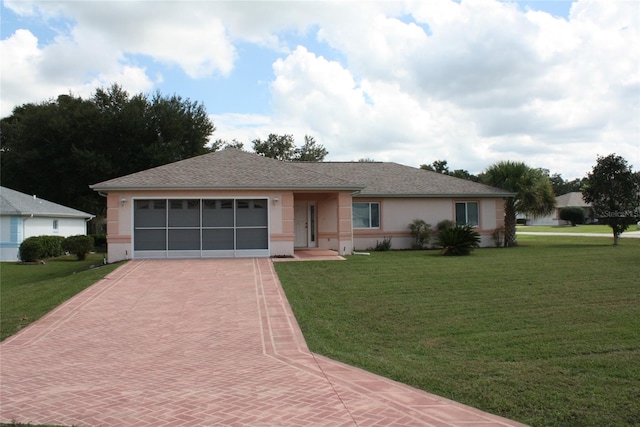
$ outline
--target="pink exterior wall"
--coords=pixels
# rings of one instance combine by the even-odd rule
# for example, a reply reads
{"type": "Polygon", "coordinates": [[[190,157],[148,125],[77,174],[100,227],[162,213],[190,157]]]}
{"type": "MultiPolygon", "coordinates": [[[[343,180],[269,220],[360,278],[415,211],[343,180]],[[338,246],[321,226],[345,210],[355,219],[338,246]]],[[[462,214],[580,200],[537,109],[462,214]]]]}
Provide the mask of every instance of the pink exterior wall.
{"type": "Polygon", "coordinates": [[[317,209],[317,244],[319,248],[336,250],[344,255],[352,252],[351,216],[351,192],[320,192],[294,193],[290,191],[239,191],[187,190],[179,191],[163,190],[161,191],[110,191],[107,198],[107,224],[108,256],[110,262],[132,258],[133,248],[133,199],[164,198],[232,198],[236,197],[257,198],[268,198],[269,205],[270,255],[275,256],[290,256],[294,254],[294,199],[315,201],[317,209]]]}
{"type": "Polygon", "coordinates": [[[392,249],[402,249],[411,248],[412,240],[408,226],[415,219],[421,219],[435,227],[437,223],[444,219],[455,221],[455,202],[462,201],[474,201],[479,202],[480,225],[475,229],[481,234],[481,246],[493,246],[492,233],[498,227],[503,225],[504,207],[504,201],[500,198],[362,198],[356,198],[353,202],[380,202],[380,219],[381,225],[379,229],[353,229],[355,250],[365,250],[375,247],[377,242],[381,241],[386,237],[391,237],[392,249]]]}
{"type": "Polygon", "coordinates": [[[408,226],[414,219],[422,219],[434,226],[443,219],[455,220],[455,201],[479,201],[480,224],[477,230],[482,236],[482,246],[493,246],[491,235],[494,230],[504,224],[504,200],[496,198],[357,198],[358,202],[380,202],[380,229],[352,229],[352,196],[350,192],[315,192],[295,193],[291,191],[225,191],[203,190],[175,191],[164,190],[160,191],[110,191],[107,198],[107,224],[108,254],[110,262],[132,258],[133,210],[133,200],[139,198],[231,198],[235,197],[268,198],[269,205],[270,255],[293,256],[295,236],[294,199],[315,202],[317,213],[317,247],[321,249],[331,249],[343,254],[349,254],[355,250],[365,250],[374,246],[385,237],[391,237],[393,249],[411,248],[412,241],[408,226]]]}

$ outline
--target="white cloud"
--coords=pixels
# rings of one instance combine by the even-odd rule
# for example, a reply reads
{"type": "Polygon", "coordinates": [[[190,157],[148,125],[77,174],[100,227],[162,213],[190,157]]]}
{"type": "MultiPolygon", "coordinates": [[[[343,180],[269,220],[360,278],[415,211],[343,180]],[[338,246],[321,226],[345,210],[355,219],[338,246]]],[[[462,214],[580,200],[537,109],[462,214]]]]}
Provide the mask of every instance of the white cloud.
{"type": "Polygon", "coordinates": [[[213,138],[251,140],[272,133],[293,133],[298,141],[308,132],[329,149],[331,158],[345,160],[369,157],[415,165],[445,158],[451,167],[478,172],[499,159],[523,160],[536,167],[545,167],[568,178],[583,176],[595,162],[596,155],[616,151],[640,169],[640,21],[640,3],[634,0],[576,0],[568,17],[560,18],[541,11],[523,10],[515,3],[492,0],[419,0],[400,2],[364,1],[260,2],[92,2],[5,1],[4,5],[20,15],[52,23],[59,35],[46,43],[23,29],[2,41],[2,116],[17,104],[72,91],[80,93],[116,80],[130,91],[147,91],[177,69],[193,79],[191,86],[208,77],[236,78],[237,42],[258,44],[282,55],[273,65],[269,115],[223,114],[213,116],[218,130],[213,138]],[[319,44],[297,46],[306,36],[315,36],[319,44]],[[153,68],[139,64],[141,58],[152,60],[153,68]]]}

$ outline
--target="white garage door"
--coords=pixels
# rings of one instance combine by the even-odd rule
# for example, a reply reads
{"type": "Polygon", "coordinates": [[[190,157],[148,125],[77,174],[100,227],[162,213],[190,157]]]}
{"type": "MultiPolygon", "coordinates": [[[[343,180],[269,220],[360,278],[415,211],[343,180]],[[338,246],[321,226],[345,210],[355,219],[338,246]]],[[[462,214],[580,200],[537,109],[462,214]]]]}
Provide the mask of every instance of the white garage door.
{"type": "Polygon", "coordinates": [[[134,203],[134,234],[133,238],[134,258],[189,258],[212,257],[269,257],[268,203],[267,199],[136,199],[134,203]]]}

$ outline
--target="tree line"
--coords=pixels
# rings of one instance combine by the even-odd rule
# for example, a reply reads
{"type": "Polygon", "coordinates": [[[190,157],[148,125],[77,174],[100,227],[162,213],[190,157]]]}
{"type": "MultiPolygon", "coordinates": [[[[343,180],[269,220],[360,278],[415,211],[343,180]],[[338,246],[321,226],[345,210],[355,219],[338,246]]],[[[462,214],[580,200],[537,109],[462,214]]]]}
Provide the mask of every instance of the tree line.
{"type": "MultiPolygon", "coordinates": [[[[215,127],[202,104],[175,95],[164,96],[158,92],[150,96],[142,94],[131,95],[115,83],[107,89],[100,88],[88,99],[70,95],[61,95],[56,98],[36,104],[30,103],[16,107],[10,116],[0,120],[0,180],[4,186],[100,216],[105,214],[104,200],[89,188],[91,184],[221,149],[231,148],[244,149],[244,143],[237,141],[211,140],[215,127]]],[[[505,246],[514,246],[516,213],[538,216],[550,214],[555,208],[555,196],[574,191],[582,191],[586,201],[593,204],[596,214],[613,228],[615,240],[639,216],[640,172],[634,172],[623,158],[612,155],[599,157],[593,171],[585,178],[566,181],[558,174],[549,175],[549,170],[531,167],[521,162],[499,161],[477,176],[463,169],[450,170],[446,160],[438,160],[419,168],[495,186],[514,193],[515,197],[505,200],[505,246]]],[[[259,138],[252,141],[253,151],[257,154],[285,161],[323,161],[329,152],[311,136],[306,135],[302,146],[297,146],[292,135],[271,134],[264,140],[259,138]]],[[[369,162],[374,160],[367,158],[358,161],[369,162]]]]}
{"type": "MultiPolygon", "coordinates": [[[[16,107],[11,115],[0,120],[0,179],[3,186],[103,217],[106,211],[104,200],[88,187],[92,184],[225,148],[243,148],[243,144],[237,141],[209,140],[216,129],[203,105],[177,95],[165,96],[158,92],[150,96],[139,94],[131,95],[117,84],[107,88],[99,88],[88,100],[72,95],[61,95],[54,99],[38,103],[29,103],[16,107]]],[[[305,136],[305,142],[297,148],[293,136],[270,134],[266,140],[257,139],[252,142],[254,151],[259,154],[283,160],[322,161],[329,152],[311,136],[305,136]]]]}

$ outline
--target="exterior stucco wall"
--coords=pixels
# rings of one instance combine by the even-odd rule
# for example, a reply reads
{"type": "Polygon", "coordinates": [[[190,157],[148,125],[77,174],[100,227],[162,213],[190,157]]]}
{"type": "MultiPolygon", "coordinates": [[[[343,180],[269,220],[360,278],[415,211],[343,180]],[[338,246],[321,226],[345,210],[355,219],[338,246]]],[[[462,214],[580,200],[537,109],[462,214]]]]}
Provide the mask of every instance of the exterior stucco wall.
{"type": "Polygon", "coordinates": [[[380,229],[353,229],[355,250],[366,250],[374,247],[386,237],[391,237],[392,249],[406,249],[411,247],[412,240],[408,226],[415,219],[421,219],[435,227],[437,223],[443,220],[455,221],[455,203],[465,201],[479,201],[479,226],[475,229],[481,234],[481,246],[493,246],[492,233],[498,227],[503,225],[503,200],[495,198],[359,198],[354,198],[354,202],[380,202],[380,229]]]}

